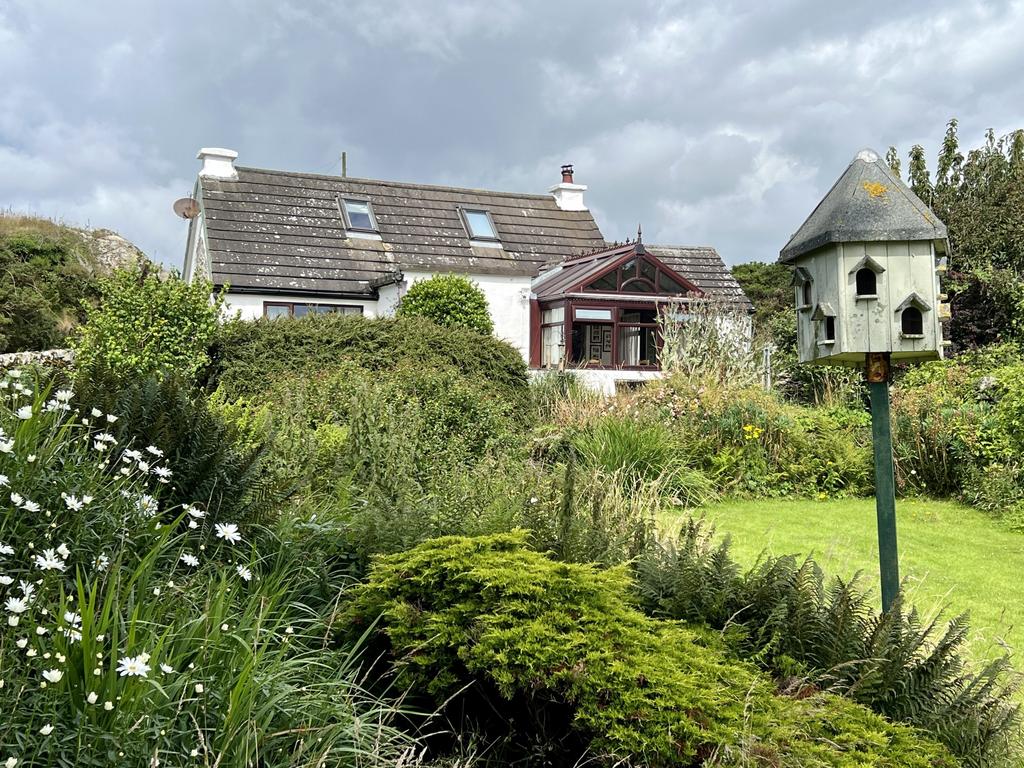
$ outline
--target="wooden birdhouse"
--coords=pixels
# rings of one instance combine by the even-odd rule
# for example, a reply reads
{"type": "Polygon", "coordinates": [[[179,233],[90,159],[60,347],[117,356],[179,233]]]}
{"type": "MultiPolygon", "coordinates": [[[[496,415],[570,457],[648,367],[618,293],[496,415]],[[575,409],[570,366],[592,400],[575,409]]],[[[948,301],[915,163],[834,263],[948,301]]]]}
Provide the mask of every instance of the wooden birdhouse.
{"type": "Polygon", "coordinates": [[[939,287],[939,272],[943,270],[948,250],[947,228],[873,150],[861,151],[780,253],[780,261],[792,267],[800,361],[861,367],[869,354],[888,354],[891,360],[928,360],[942,357],[943,337],[940,321],[949,315],[939,287]]]}

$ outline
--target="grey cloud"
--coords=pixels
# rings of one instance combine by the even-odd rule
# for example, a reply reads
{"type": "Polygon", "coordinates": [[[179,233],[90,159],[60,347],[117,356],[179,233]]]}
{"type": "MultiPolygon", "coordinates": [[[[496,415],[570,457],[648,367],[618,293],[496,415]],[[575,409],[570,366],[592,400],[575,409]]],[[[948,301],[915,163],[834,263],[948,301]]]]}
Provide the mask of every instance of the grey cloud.
{"type": "Polygon", "coordinates": [[[180,264],[186,229],[170,213],[172,199],[188,192],[196,171],[195,150],[204,144],[235,147],[243,164],[337,173],[339,152],[347,150],[351,174],[541,192],[556,181],[559,163],[573,161],[608,238],[630,237],[640,221],[649,240],[717,245],[727,260],[771,259],[859,148],[923,143],[933,156],[948,117],[959,116],[964,141],[978,143],[985,128],[1023,128],[1024,6],[1021,2],[816,3],[806,0],[766,3],[541,1],[391,0],[136,3],[102,0],[86,5],[46,0],[15,0],[0,7],[0,62],[6,81],[0,96],[0,205],[117,229],[167,264],[180,264]]]}

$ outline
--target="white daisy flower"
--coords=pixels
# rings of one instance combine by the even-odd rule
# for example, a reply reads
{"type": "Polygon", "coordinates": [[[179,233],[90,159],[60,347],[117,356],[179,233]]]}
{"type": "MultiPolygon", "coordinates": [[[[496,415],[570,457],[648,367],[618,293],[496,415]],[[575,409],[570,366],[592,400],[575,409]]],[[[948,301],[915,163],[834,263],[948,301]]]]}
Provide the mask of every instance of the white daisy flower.
{"type": "Polygon", "coordinates": [[[9,545],[4,544],[0,544],[0,555],[14,555],[14,549],[9,545]]]}
{"type": "Polygon", "coordinates": [[[66,563],[58,557],[54,549],[47,547],[42,555],[36,555],[34,561],[37,567],[43,570],[58,570],[62,571],[66,569],[66,563]]]}
{"type": "Polygon", "coordinates": [[[164,674],[171,674],[175,671],[173,667],[166,664],[162,663],[159,665],[161,670],[164,674]]]}
{"type": "Polygon", "coordinates": [[[66,611],[63,616],[64,620],[68,623],[74,625],[80,624],[82,620],[81,614],[74,612],[66,611]]]}
{"type": "Polygon", "coordinates": [[[87,703],[91,705],[96,703],[98,699],[98,694],[95,692],[90,692],[86,698],[87,703]]]}
{"type": "Polygon", "coordinates": [[[148,657],[145,653],[135,657],[124,657],[119,660],[117,671],[120,676],[136,676],[145,678],[148,674],[151,668],[146,664],[148,657]]]}
{"type": "Polygon", "coordinates": [[[52,669],[43,671],[42,675],[45,680],[51,683],[57,683],[62,679],[64,672],[57,669],[52,669]]]}
{"type": "Polygon", "coordinates": [[[124,451],[122,458],[123,461],[137,461],[141,458],[142,454],[138,451],[133,449],[129,449],[124,451]]]}
{"type": "Polygon", "coordinates": [[[4,586],[8,586],[12,584],[14,580],[13,578],[5,574],[6,575],[0,575],[0,585],[4,586]]]}
{"type": "Polygon", "coordinates": [[[0,474],[0,486],[8,486],[9,484],[9,480],[8,476],[4,474],[0,474]]]}
{"type": "Polygon", "coordinates": [[[138,466],[141,471],[145,473],[149,473],[150,466],[148,462],[142,460],[138,460],[138,466]]]}
{"type": "Polygon", "coordinates": [[[6,600],[4,607],[7,611],[13,614],[20,614],[25,612],[28,608],[28,600],[24,598],[11,597],[6,600]]]}
{"type": "Polygon", "coordinates": [[[153,497],[144,493],[137,501],[136,504],[138,511],[146,517],[151,518],[155,516],[159,510],[159,505],[157,500],[153,497]]]}
{"type": "Polygon", "coordinates": [[[27,405],[17,408],[16,415],[19,419],[26,420],[31,419],[33,414],[33,409],[32,405],[27,405]]]}
{"type": "Polygon", "coordinates": [[[9,454],[13,452],[14,446],[14,439],[10,440],[0,440],[0,452],[9,454]]]}
{"type": "Polygon", "coordinates": [[[67,559],[71,553],[65,543],[61,543],[57,548],[57,552],[63,559],[67,559]]]}
{"type": "Polygon", "coordinates": [[[51,724],[46,724],[40,728],[39,733],[45,736],[49,735],[54,730],[54,726],[51,724]]]}
{"type": "Polygon", "coordinates": [[[113,710],[114,707],[113,702],[108,700],[104,704],[104,709],[105,711],[109,711],[113,710]]]}
{"type": "Polygon", "coordinates": [[[96,418],[100,418],[103,414],[101,410],[97,408],[94,407],[91,409],[91,413],[92,417],[96,418]]]}
{"type": "Polygon", "coordinates": [[[61,496],[64,501],[67,508],[72,511],[80,511],[85,506],[86,502],[74,495],[70,495],[62,492],[61,496]]]}
{"type": "Polygon", "coordinates": [[[101,571],[105,571],[109,565],[109,557],[104,554],[100,554],[96,559],[94,564],[97,569],[101,571]]]}
{"type": "Polygon", "coordinates": [[[164,452],[158,448],[152,445],[148,445],[146,449],[151,455],[159,457],[164,457],[164,452]]]}
{"type": "Polygon", "coordinates": [[[22,506],[25,511],[32,512],[38,512],[41,510],[41,506],[37,503],[30,500],[26,500],[22,506]]]}
{"type": "Polygon", "coordinates": [[[201,519],[206,516],[206,512],[203,510],[193,505],[185,505],[184,510],[189,516],[197,519],[201,519]]]}
{"type": "Polygon", "coordinates": [[[156,475],[159,481],[163,483],[168,483],[173,473],[168,467],[153,467],[152,474],[156,475]]]}
{"type": "Polygon", "coordinates": [[[244,581],[249,582],[251,581],[253,575],[251,570],[248,567],[241,565],[236,566],[236,570],[238,574],[244,581]]]}
{"type": "Polygon", "coordinates": [[[54,393],[54,399],[55,399],[61,402],[67,402],[71,400],[73,396],[73,391],[69,389],[61,389],[54,393]]]}
{"type": "Polygon", "coordinates": [[[24,502],[24,497],[16,492],[12,492],[10,496],[10,500],[16,507],[20,507],[24,502]]]}
{"type": "Polygon", "coordinates": [[[111,414],[106,414],[105,418],[108,423],[113,423],[117,421],[119,417],[115,415],[111,414]]]}
{"type": "Polygon", "coordinates": [[[36,590],[36,585],[25,580],[19,580],[19,587],[23,595],[26,599],[31,600],[36,590]]]}
{"type": "Polygon", "coordinates": [[[197,557],[189,553],[183,552],[180,556],[180,560],[189,566],[194,567],[198,567],[200,562],[197,557]]]}
{"type": "Polygon", "coordinates": [[[232,545],[242,540],[237,524],[231,523],[216,523],[215,528],[216,536],[226,541],[232,545]]]}

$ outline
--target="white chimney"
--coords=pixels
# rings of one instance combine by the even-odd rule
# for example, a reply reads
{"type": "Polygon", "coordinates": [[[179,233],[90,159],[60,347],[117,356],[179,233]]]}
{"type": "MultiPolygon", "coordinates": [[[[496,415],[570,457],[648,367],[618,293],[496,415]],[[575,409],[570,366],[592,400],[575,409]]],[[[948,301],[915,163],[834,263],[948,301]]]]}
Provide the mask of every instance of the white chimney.
{"type": "Polygon", "coordinates": [[[554,196],[556,204],[563,210],[570,211],[583,211],[587,210],[584,200],[584,196],[587,186],[573,183],[573,167],[570,163],[562,166],[562,182],[550,188],[549,192],[554,196]]]}
{"type": "Polygon", "coordinates": [[[238,156],[237,151],[221,148],[201,148],[196,157],[204,162],[198,174],[203,177],[208,177],[230,179],[237,179],[238,175],[233,163],[238,156]]]}

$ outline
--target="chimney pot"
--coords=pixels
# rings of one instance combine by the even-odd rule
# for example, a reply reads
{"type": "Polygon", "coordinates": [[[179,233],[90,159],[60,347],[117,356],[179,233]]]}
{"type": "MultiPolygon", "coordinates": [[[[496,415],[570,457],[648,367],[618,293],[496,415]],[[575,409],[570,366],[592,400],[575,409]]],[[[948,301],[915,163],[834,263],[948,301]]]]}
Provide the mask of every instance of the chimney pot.
{"type": "Polygon", "coordinates": [[[572,164],[565,164],[561,166],[562,179],[560,183],[550,188],[549,192],[553,195],[559,208],[569,211],[583,211],[587,210],[584,200],[584,193],[588,187],[574,183],[574,170],[572,164]]]}
{"type": "Polygon", "coordinates": [[[204,162],[198,174],[202,177],[206,177],[230,179],[237,179],[238,175],[233,163],[238,156],[238,152],[228,149],[207,147],[199,150],[197,158],[204,162]]]}

